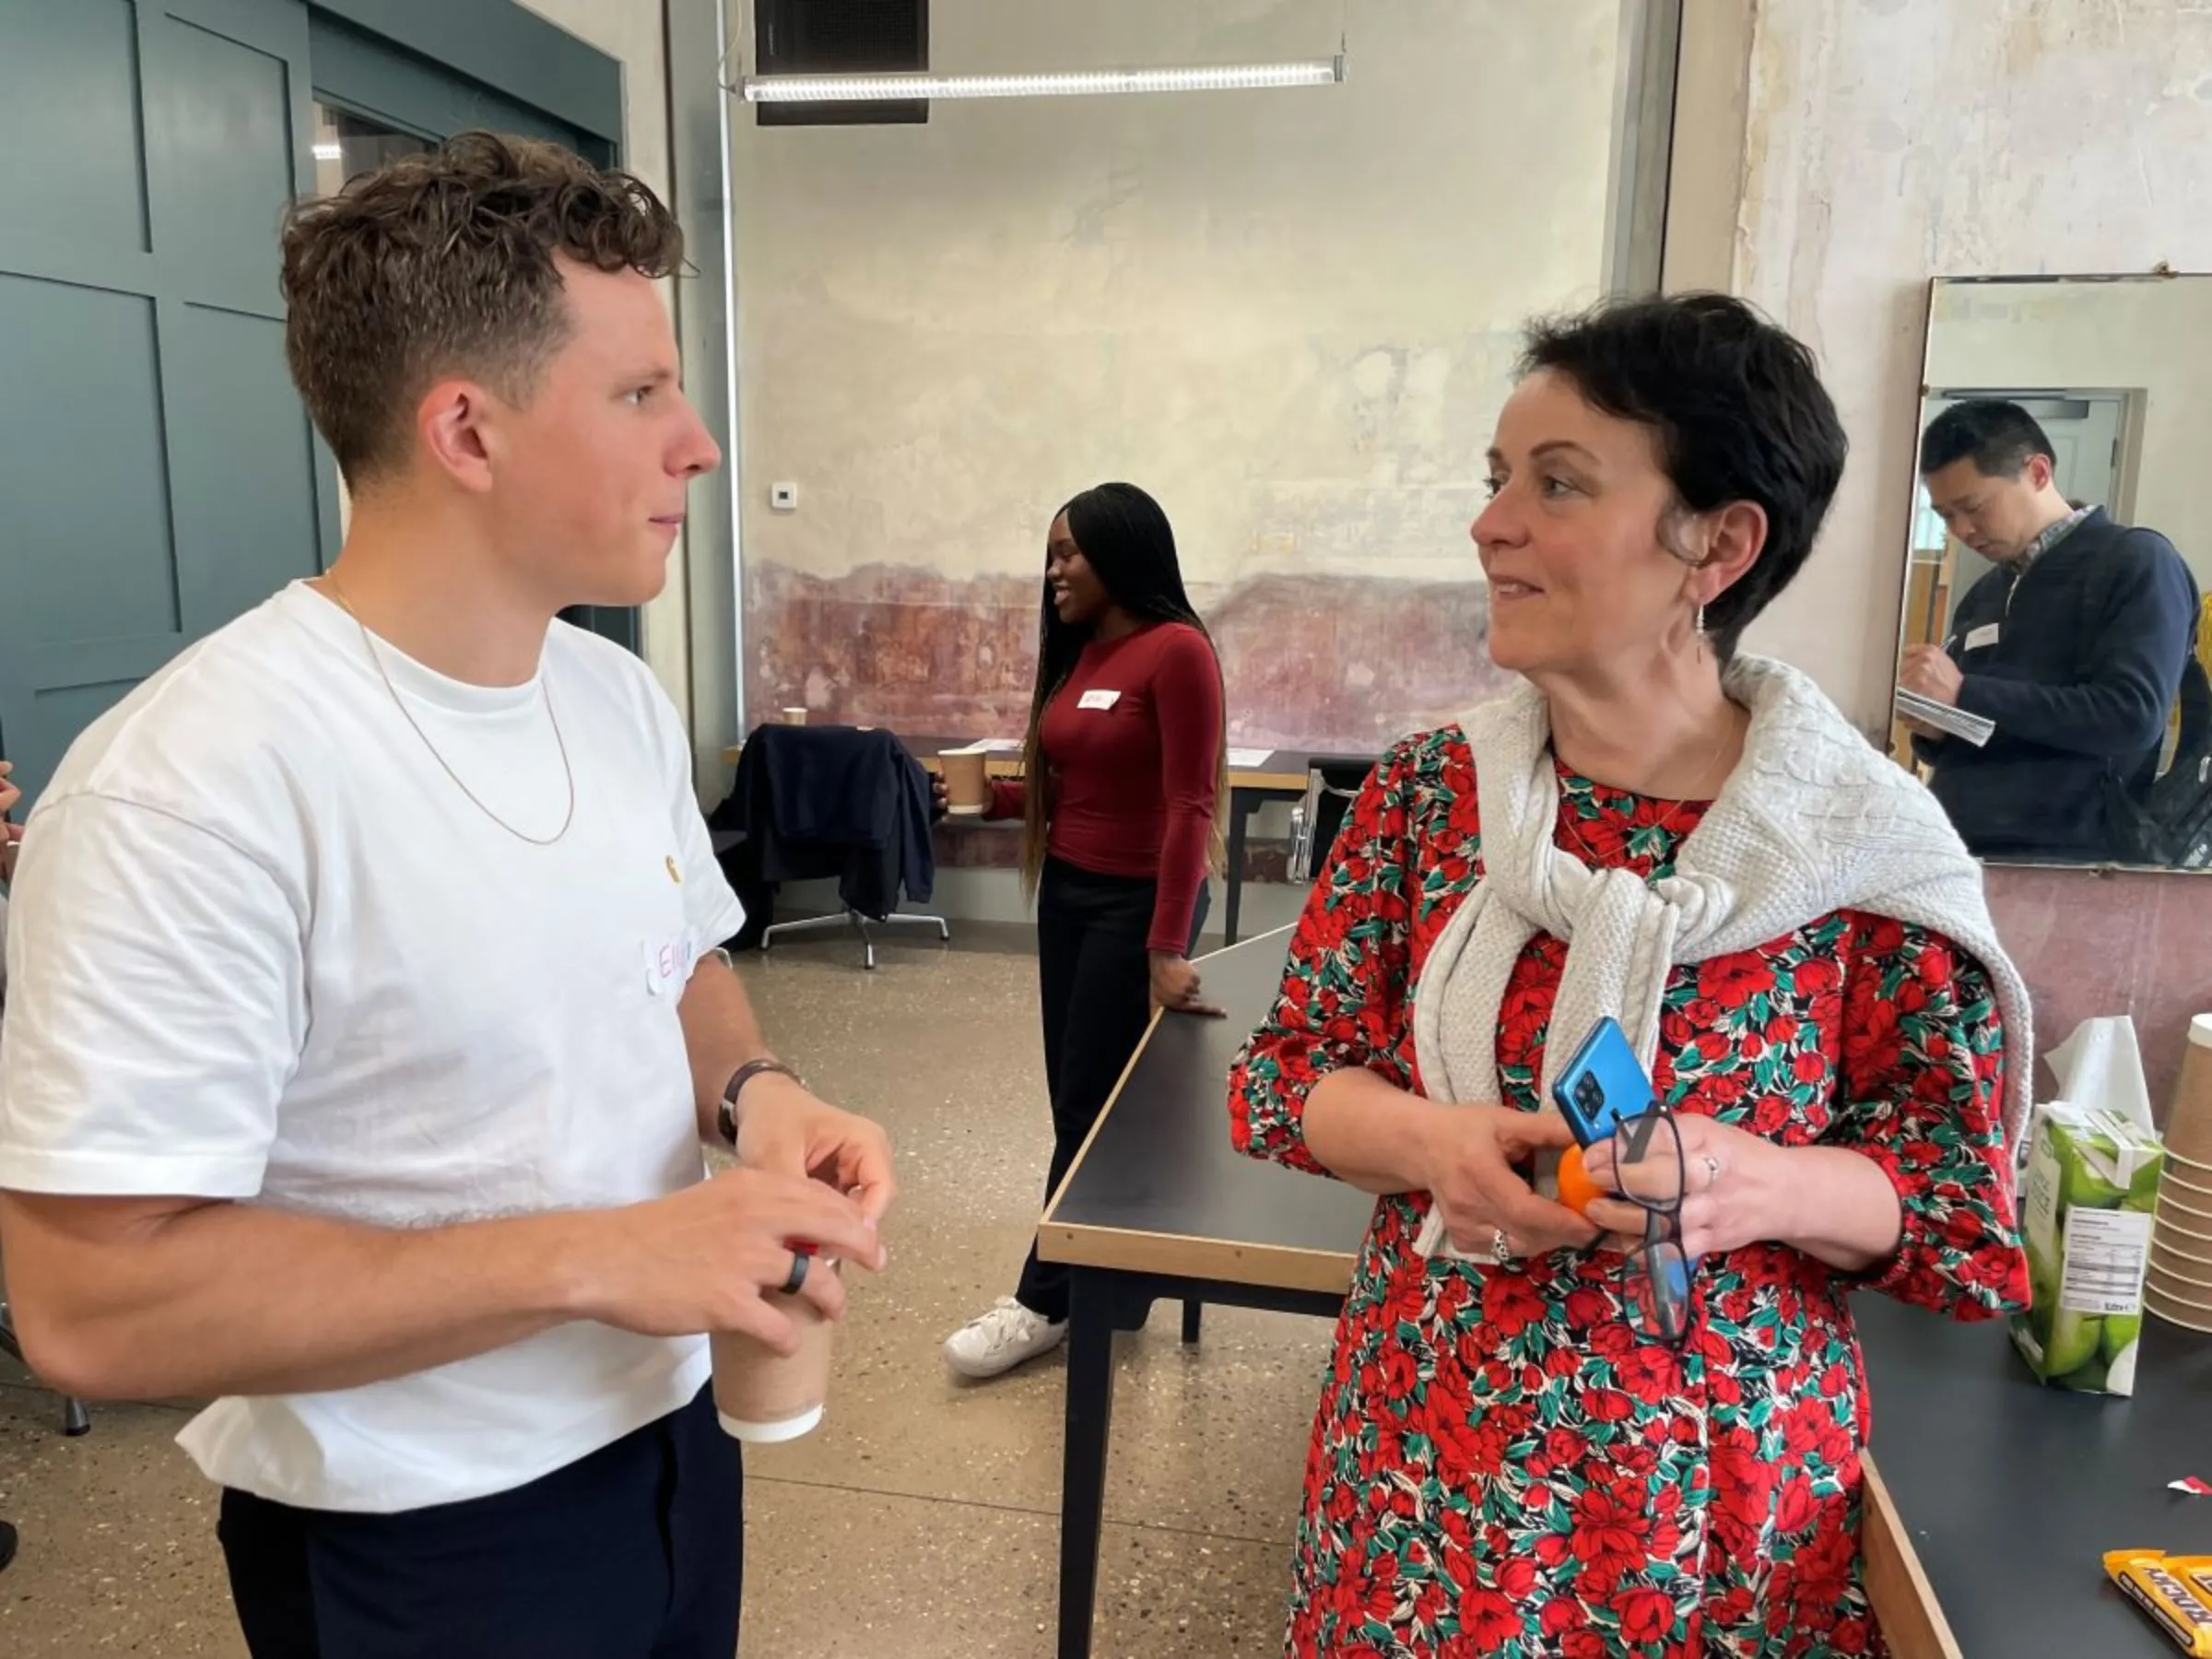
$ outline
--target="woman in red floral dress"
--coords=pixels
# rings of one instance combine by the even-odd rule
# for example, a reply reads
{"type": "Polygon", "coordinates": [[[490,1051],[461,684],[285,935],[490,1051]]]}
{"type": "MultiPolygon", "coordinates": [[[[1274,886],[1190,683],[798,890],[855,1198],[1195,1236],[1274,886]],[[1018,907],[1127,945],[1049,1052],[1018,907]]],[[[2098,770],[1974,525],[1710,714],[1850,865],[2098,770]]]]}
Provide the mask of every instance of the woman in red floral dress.
{"type": "MultiPolygon", "coordinates": [[[[1535,720],[1539,830],[1507,829],[1514,716],[1487,714],[1398,746],[1366,785],[1296,932],[1282,994],[1231,1078],[1231,1113],[1240,1147],[1382,1194],[1338,1331],[1310,1450],[1287,1653],[1301,1656],[1820,1656],[1880,1651],[1858,1569],[1860,1456],[1870,1419],[1848,1294],[1876,1289],[1966,1319],[1999,1315],[2026,1300],[2006,1133],[2025,1100],[2025,998],[1980,909],[1978,875],[1944,825],[1793,671],[1733,655],[1736,636],[1802,564],[1841,472],[1844,440],[1806,352],[1736,301],[1709,296],[1616,305],[1536,332],[1490,456],[1493,501],[1473,529],[1492,593],[1491,650],[1535,720]],[[1657,1093],[1677,1114],[1688,1177],[1681,1236],[1696,1267],[1692,1326],[1680,1347],[1641,1342],[1626,1317],[1617,1235],[1642,1231],[1641,1211],[1601,1200],[1585,1218],[1541,1195],[1530,1174],[1571,1137],[1543,1099],[1549,1028],[1569,1008],[1573,937],[1597,937],[1596,924],[1547,925],[1550,898],[1606,884],[1665,900],[1681,929],[1653,979],[1644,1047],[1657,1093]],[[1481,940],[1526,935],[1492,989],[1494,1057],[1416,1043],[1417,1006],[1460,1000],[1481,940]],[[1751,916],[1788,915],[1758,943],[1684,946],[1730,903],[1751,916]],[[1494,1095],[1426,1098],[1448,1057],[1455,1082],[1494,1062],[1494,1095]],[[1528,910],[1522,935],[1486,935],[1476,895],[1528,910]],[[1434,1208],[1452,1249],[1425,1257],[1416,1244],[1434,1208]],[[1538,872],[1530,899],[1499,860],[1538,872]]],[[[1605,1142],[1588,1159],[1602,1188],[1616,1172],[1605,1142]]]]}

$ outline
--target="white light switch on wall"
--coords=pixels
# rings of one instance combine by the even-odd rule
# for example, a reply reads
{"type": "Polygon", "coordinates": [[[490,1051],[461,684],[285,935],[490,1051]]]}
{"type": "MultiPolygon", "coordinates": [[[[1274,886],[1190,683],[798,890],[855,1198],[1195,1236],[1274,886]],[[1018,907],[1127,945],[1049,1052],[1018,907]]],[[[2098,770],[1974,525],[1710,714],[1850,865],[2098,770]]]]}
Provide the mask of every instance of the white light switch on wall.
{"type": "Polygon", "coordinates": [[[796,512],[798,505],[798,487],[795,482],[777,482],[771,485],[770,497],[771,509],[784,512],[796,512]]]}

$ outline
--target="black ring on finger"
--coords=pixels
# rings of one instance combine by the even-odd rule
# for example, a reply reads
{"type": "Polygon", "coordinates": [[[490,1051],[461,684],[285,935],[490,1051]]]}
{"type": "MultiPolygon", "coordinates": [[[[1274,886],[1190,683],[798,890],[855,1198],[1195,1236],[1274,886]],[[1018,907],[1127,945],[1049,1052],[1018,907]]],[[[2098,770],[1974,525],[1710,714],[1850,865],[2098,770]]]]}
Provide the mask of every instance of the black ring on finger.
{"type": "Polygon", "coordinates": [[[793,1264],[785,1280],[780,1288],[780,1293],[787,1295],[796,1295],[804,1286],[810,1266],[811,1257],[806,1252],[794,1251],[793,1264]]]}

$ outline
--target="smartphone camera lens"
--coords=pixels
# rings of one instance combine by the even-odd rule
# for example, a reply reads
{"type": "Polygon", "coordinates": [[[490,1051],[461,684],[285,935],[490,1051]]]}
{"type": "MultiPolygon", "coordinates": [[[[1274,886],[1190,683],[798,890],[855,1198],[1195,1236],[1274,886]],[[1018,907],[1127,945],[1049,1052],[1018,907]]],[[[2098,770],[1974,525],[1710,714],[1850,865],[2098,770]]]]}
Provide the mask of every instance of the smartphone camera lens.
{"type": "Polygon", "coordinates": [[[1594,1114],[1604,1102],[1604,1090],[1595,1077],[1586,1075],[1577,1082],[1573,1097],[1585,1112],[1594,1114]]]}

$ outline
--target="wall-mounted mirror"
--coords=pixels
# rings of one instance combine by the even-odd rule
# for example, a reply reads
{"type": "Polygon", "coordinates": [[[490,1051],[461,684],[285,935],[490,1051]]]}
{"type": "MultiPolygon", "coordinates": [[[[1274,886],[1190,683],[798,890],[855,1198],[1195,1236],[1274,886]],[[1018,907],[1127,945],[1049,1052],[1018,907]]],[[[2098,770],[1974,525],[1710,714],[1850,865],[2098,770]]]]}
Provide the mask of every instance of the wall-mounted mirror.
{"type": "Polygon", "coordinates": [[[1893,753],[1927,779],[1973,853],[1992,862],[2136,865],[2203,870],[2212,865],[2212,276],[1937,279],[1932,288],[1900,637],[1893,753]]]}

